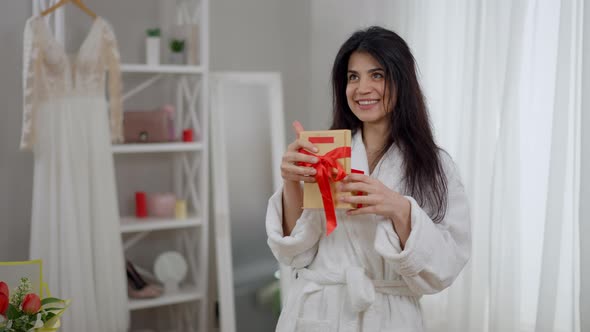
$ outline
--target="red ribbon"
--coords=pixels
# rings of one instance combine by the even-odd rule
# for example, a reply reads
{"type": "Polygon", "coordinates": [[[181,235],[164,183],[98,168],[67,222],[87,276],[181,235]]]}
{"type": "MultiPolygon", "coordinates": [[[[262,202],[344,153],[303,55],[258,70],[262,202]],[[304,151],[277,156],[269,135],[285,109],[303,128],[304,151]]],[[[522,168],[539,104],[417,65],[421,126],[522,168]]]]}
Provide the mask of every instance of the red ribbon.
{"type": "Polygon", "coordinates": [[[337,224],[333,199],[330,184],[330,182],[337,182],[342,180],[347,175],[342,165],[336,160],[342,158],[347,158],[351,156],[351,147],[340,147],[330,151],[322,156],[314,154],[301,148],[298,152],[317,157],[319,161],[315,164],[303,162],[299,163],[299,165],[307,167],[312,167],[316,169],[315,179],[317,181],[322,198],[327,223],[326,228],[328,235],[336,228],[337,224]],[[336,168],[336,172],[332,171],[336,168]]]}
{"type": "MultiPolygon", "coordinates": [[[[353,190],[352,195],[358,196],[362,196],[366,195],[366,193],[359,191],[354,191],[353,190]]],[[[364,171],[355,169],[351,169],[351,173],[362,174],[364,174],[364,171]]],[[[363,207],[363,204],[358,204],[357,203],[356,208],[360,208],[363,207]]]]}

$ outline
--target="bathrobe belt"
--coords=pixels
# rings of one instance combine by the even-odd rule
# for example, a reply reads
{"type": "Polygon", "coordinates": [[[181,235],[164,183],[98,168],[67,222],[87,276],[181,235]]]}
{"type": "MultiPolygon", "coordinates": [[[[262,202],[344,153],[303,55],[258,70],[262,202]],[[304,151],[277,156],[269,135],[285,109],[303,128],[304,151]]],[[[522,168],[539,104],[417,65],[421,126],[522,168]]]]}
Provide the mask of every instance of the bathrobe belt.
{"type": "Polygon", "coordinates": [[[365,311],[372,305],[375,299],[375,292],[392,295],[419,297],[421,296],[412,291],[403,280],[372,280],[365,274],[364,269],[360,267],[353,266],[345,269],[341,272],[328,272],[305,269],[300,269],[296,271],[299,278],[302,278],[310,282],[304,288],[302,294],[308,294],[319,290],[328,285],[345,285],[350,302],[351,308],[358,313],[365,311]]]}

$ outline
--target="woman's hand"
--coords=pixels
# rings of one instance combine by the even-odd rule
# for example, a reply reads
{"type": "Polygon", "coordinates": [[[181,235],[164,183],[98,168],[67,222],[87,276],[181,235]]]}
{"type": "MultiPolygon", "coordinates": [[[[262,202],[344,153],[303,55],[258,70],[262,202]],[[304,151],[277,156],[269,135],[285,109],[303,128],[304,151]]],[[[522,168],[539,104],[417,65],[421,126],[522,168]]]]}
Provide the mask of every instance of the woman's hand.
{"type": "Polygon", "coordinates": [[[342,202],[354,204],[362,204],[362,207],[347,211],[347,215],[354,215],[375,214],[380,215],[389,219],[393,222],[393,226],[400,239],[401,246],[403,248],[411,230],[411,205],[410,201],[400,194],[388,188],[378,180],[363,174],[357,174],[353,173],[348,175],[341,183],[338,183],[337,188],[340,192],[363,192],[367,194],[360,196],[342,196],[338,199],[342,202]]]}
{"type": "Polygon", "coordinates": [[[289,145],[282,158],[281,169],[281,175],[284,181],[299,182],[299,181],[310,182],[316,182],[314,175],[316,174],[316,170],[312,167],[305,167],[296,165],[299,162],[305,162],[313,164],[318,163],[318,158],[297,152],[302,148],[314,153],[318,153],[318,149],[310,142],[299,138],[299,133],[304,130],[300,123],[296,121],[292,124],[297,135],[296,140],[289,145]]]}
{"type": "Polygon", "coordinates": [[[301,140],[299,134],[304,130],[302,125],[298,121],[294,121],[293,126],[296,133],[297,139],[288,146],[287,150],[283,156],[281,166],[281,174],[284,182],[283,191],[283,235],[288,237],[291,233],[302,213],[303,199],[303,190],[300,181],[311,182],[315,182],[315,169],[312,167],[303,167],[296,164],[298,162],[317,163],[316,157],[311,156],[298,152],[299,149],[303,148],[313,152],[318,152],[317,148],[307,140],[301,140]]]}
{"type": "Polygon", "coordinates": [[[344,178],[342,182],[338,184],[338,190],[342,192],[350,192],[359,191],[367,194],[363,196],[341,196],[340,201],[353,204],[362,204],[364,207],[350,210],[346,213],[350,215],[375,214],[380,215],[394,220],[398,220],[402,221],[409,218],[410,202],[405,197],[383,185],[380,181],[376,179],[363,174],[357,174],[353,173],[344,178]]]}

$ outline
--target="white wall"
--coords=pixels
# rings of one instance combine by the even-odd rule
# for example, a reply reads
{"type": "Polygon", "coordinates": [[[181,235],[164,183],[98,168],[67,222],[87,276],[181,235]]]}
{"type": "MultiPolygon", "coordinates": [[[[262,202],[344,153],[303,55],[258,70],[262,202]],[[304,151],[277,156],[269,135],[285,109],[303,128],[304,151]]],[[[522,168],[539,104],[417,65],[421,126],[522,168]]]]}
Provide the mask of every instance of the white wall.
{"type": "Polygon", "coordinates": [[[291,132],[291,123],[295,120],[299,120],[305,125],[310,124],[308,91],[310,70],[309,47],[309,0],[290,1],[286,0],[251,0],[247,1],[225,0],[213,0],[211,4],[211,69],[219,71],[281,71],[283,78],[285,106],[285,118],[287,133],[291,132]]]}
{"type": "Polygon", "coordinates": [[[22,95],[22,41],[25,19],[30,16],[31,10],[30,1],[3,1],[0,5],[0,41],[2,45],[0,52],[0,179],[0,261],[13,260],[23,260],[28,258],[30,217],[32,190],[33,159],[31,152],[22,152],[18,150],[20,134],[22,95]]]}

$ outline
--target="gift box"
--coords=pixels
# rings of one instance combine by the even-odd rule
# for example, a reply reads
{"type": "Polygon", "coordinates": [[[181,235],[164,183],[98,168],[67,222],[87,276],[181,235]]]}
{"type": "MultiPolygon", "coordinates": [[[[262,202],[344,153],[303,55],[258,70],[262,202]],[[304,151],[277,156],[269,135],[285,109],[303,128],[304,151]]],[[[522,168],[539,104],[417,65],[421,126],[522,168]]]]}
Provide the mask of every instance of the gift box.
{"type": "Polygon", "coordinates": [[[316,183],[304,183],[304,208],[313,209],[324,209],[326,217],[328,236],[336,227],[336,223],[335,208],[348,209],[354,208],[351,204],[338,202],[339,195],[350,195],[350,193],[337,193],[336,188],[336,183],[342,180],[351,170],[351,130],[329,130],[327,131],[305,131],[300,133],[300,138],[307,140],[316,146],[319,150],[316,154],[303,149],[299,150],[302,153],[318,157],[319,162],[315,164],[299,163],[304,166],[316,168],[316,183]]]}
{"type": "MultiPolygon", "coordinates": [[[[306,139],[316,146],[320,150],[314,155],[323,156],[336,149],[342,147],[346,147],[350,148],[351,144],[351,130],[328,130],[326,131],[305,131],[300,133],[300,138],[306,139]]],[[[324,204],[318,182],[314,183],[304,183],[304,208],[324,208],[324,204]]],[[[333,198],[334,208],[343,209],[350,209],[354,207],[351,204],[338,202],[335,185],[339,180],[335,182],[331,177],[330,182],[331,193],[333,198]]],[[[340,164],[345,174],[350,174],[351,169],[350,152],[345,157],[335,158],[335,161],[340,164]]],[[[332,175],[334,174],[334,169],[331,169],[332,175]]],[[[348,193],[343,193],[339,195],[350,194],[348,193]]]]}

